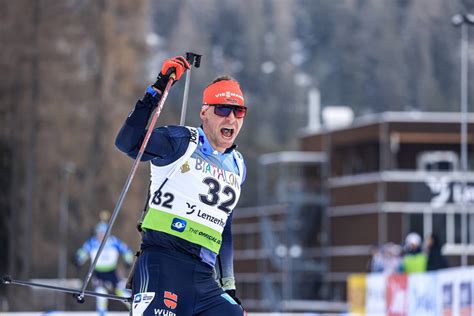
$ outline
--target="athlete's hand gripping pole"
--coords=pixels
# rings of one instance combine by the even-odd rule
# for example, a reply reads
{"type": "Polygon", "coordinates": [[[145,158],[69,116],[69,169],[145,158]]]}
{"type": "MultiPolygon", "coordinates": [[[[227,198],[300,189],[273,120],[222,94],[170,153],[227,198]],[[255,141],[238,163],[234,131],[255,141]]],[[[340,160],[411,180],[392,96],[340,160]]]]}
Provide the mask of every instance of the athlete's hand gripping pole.
{"type": "MultiPolygon", "coordinates": [[[[189,90],[190,81],[191,73],[191,68],[193,67],[190,67],[186,74],[185,85],[183,99],[181,114],[180,121],[180,125],[184,125],[186,114],[187,105],[189,90]]],[[[190,52],[186,52],[186,59],[189,64],[194,67],[198,68],[200,67],[201,55],[190,52]]]]}
{"type": "Polygon", "coordinates": [[[154,113],[153,114],[143,141],[140,148],[121,193],[117,202],[114,210],[109,221],[105,235],[101,242],[100,246],[96,255],[95,256],[93,261],[85,278],[80,292],[76,296],[77,302],[83,302],[85,290],[90,280],[101,253],[111,232],[111,229],[121,208],[124,198],[129,188],[137,169],[151,135],[154,126],[161,112],[171,87],[176,78],[176,73],[169,74],[169,80],[167,83],[165,88],[162,93],[162,96],[154,113]]]}

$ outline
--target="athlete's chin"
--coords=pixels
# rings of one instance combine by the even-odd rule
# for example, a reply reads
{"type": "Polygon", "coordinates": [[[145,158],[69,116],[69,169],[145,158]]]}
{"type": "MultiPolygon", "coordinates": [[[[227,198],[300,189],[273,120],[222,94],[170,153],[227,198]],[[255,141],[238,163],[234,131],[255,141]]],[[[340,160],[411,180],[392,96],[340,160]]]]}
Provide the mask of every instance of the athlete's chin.
{"type": "Polygon", "coordinates": [[[222,138],[220,144],[221,142],[221,147],[226,148],[228,148],[232,146],[234,142],[234,140],[235,138],[228,139],[222,138]]]}

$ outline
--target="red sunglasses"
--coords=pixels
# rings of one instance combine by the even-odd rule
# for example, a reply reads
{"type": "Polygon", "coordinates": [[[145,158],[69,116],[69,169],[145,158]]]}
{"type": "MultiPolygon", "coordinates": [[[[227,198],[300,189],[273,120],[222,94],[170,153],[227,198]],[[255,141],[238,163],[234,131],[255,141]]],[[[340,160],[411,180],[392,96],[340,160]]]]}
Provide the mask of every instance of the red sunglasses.
{"type": "Polygon", "coordinates": [[[243,118],[245,117],[247,112],[247,108],[245,107],[228,105],[218,104],[212,105],[214,104],[210,104],[208,105],[214,107],[214,113],[219,116],[224,117],[225,117],[229,116],[231,112],[233,112],[235,117],[238,118],[243,118]]]}

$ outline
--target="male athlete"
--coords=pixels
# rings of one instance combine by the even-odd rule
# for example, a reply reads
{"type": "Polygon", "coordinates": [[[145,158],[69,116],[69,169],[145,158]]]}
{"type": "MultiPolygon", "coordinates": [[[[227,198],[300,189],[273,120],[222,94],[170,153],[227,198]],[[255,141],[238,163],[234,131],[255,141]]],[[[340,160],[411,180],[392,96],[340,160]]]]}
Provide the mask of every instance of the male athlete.
{"type": "MultiPolygon", "coordinates": [[[[136,264],[133,281],[134,307],[149,303],[142,315],[217,316],[241,316],[244,312],[235,294],[235,282],[233,272],[233,255],[231,229],[233,210],[239,198],[246,168],[242,155],[237,151],[234,142],[242,126],[247,110],[241,88],[236,80],[228,76],[223,76],[216,79],[205,88],[199,114],[202,122],[199,128],[180,126],[163,126],[153,130],[142,159],[151,162],[151,181],[147,207],[141,226],[142,230],[141,254],[136,264]]],[[[148,88],[143,99],[138,101],[126,120],[117,137],[116,144],[120,150],[135,158],[145,135],[147,123],[173,73],[177,81],[190,66],[184,57],[179,56],[165,61],[156,82],[148,88]]]]}

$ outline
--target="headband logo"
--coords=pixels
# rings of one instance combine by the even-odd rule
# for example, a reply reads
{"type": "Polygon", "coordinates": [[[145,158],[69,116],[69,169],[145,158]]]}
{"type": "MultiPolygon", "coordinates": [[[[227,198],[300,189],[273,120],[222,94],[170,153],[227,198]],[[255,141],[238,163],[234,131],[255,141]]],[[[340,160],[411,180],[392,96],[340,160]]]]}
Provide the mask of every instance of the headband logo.
{"type": "Polygon", "coordinates": [[[242,100],[243,100],[243,97],[241,95],[228,91],[227,91],[223,93],[219,93],[215,94],[215,98],[223,97],[227,98],[236,97],[242,100]]]}

